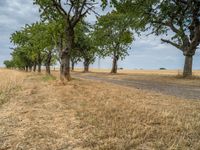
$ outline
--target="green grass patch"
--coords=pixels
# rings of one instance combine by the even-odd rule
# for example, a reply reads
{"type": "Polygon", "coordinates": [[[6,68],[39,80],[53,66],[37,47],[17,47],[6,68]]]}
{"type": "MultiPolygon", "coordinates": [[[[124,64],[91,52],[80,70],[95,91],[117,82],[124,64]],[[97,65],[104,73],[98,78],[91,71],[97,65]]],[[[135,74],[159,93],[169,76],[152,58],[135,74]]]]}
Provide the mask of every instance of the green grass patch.
{"type": "Polygon", "coordinates": [[[56,77],[52,75],[44,75],[42,78],[43,81],[52,81],[56,80],[56,77]]]}

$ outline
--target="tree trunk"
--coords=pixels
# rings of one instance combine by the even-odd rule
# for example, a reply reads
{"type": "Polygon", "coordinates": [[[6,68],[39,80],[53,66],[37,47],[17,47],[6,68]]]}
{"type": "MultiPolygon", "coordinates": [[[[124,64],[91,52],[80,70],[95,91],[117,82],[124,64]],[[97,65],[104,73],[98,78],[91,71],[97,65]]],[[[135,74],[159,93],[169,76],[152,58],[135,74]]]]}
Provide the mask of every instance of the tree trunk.
{"type": "Polygon", "coordinates": [[[114,54],[112,67],[111,73],[117,73],[117,67],[118,57],[115,55],[114,54]]]}
{"type": "Polygon", "coordinates": [[[38,55],[38,72],[41,73],[41,70],[42,60],[40,52],[38,55]]]}
{"type": "Polygon", "coordinates": [[[29,66],[29,72],[32,72],[32,66],[29,66]]]}
{"type": "Polygon", "coordinates": [[[41,73],[41,63],[38,63],[38,72],[41,73]]]}
{"type": "Polygon", "coordinates": [[[50,67],[50,65],[46,64],[46,74],[49,75],[51,74],[50,67]]]}
{"type": "Polygon", "coordinates": [[[37,66],[36,62],[34,62],[33,69],[34,72],[36,72],[36,66],[37,66]]]}
{"type": "Polygon", "coordinates": [[[26,72],[28,72],[28,66],[26,66],[25,69],[26,72]]]}
{"type": "Polygon", "coordinates": [[[184,66],[183,77],[188,77],[192,76],[192,71],[193,57],[192,55],[186,55],[185,58],[185,62],[184,66]]]}
{"type": "Polygon", "coordinates": [[[69,58],[67,53],[61,52],[63,53],[61,58],[60,73],[60,77],[61,81],[66,81],[64,80],[70,81],[71,77],[70,76],[70,58],[69,58]]]}
{"type": "Polygon", "coordinates": [[[84,62],[84,72],[89,72],[89,66],[90,62],[89,64],[89,59],[85,59],[84,62]]]}
{"type": "Polygon", "coordinates": [[[71,61],[71,70],[74,71],[74,67],[75,65],[74,61],[71,61]]]}
{"type": "MultiPolygon", "coordinates": [[[[61,46],[60,56],[61,60],[60,74],[60,78],[63,82],[65,80],[69,81],[71,80],[70,71],[70,55],[72,48],[73,50],[74,42],[74,32],[73,28],[68,27],[68,29],[67,27],[65,31],[66,33],[66,39],[67,37],[66,43],[66,47],[65,49],[61,48],[64,46],[62,45],[61,46]]],[[[61,39],[61,44],[62,44],[62,40],[61,39]]]]}
{"type": "Polygon", "coordinates": [[[51,73],[50,69],[52,56],[52,51],[50,51],[52,50],[48,51],[46,62],[45,61],[46,67],[46,72],[49,76],[51,73]]]}

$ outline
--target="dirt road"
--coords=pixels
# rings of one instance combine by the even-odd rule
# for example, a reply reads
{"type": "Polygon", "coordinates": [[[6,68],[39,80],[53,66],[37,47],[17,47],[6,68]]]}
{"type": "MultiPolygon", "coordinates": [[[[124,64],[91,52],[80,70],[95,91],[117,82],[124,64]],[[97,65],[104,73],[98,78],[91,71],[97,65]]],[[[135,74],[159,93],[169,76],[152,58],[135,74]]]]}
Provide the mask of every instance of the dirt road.
{"type": "Polygon", "coordinates": [[[186,85],[174,83],[160,82],[159,82],[155,80],[148,79],[148,77],[144,80],[138,80],[136,76],[136,78],[131,78],[131,75],[127,75],[126,77],[116,78],[108,78],[101,74],[92,74],[94,73],[83,74],[76,72],[74,75],[75,77],[99,81],[113,83],[119,85],[130,87],[133,87],[138,89],[154,91],[160,93],[168,95],[176,96],[181,98],[188,99],[199,99],[200,101],[200,85],[186,85]]]}

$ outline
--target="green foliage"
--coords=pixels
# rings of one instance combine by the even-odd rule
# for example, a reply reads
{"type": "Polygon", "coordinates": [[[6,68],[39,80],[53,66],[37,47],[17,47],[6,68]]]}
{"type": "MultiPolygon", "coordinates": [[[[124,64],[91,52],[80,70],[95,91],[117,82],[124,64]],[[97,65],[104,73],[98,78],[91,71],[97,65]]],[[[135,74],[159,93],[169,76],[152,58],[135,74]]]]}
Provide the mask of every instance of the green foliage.
{"type": "Polygon", "coordinates": [[[97,23],[96,23],[94,32],[92,36],[94,39],[94,41],[93,41],[98,49],[98,51],[99,55],[103,57],[116,55],[120,58],[123,59],[127,54],[128,56],[128,49],[133,40],[133,35],[131,32],[129,24],[130,22],[129,18],[124,15],[113,11],[113,12],[99,18],[97,23]]]}
{"type": "Polygon", "coordinates": [[[42,61],[45,61],[49,54],[50,52],[55,58],[55,55],[54,48],[56,44],[57,36],[54,31],[56,25],[53,23],[46,23],[36,22],[36,23],[29,25],[27,25],[19,31],[17,31],[11,35],[11,40],[15,45],[16,46],[13,50],[12,55],[13,59],[12,60],[17,68],[31,67],[33,64],[42,63],[42,61]]]}
{"type": "Polygon", "coordinates": [[[64,19],[62,17],[54,6],[53,0],[33,0],[33,4],[36,5],[40,6],[39,7],[39,11],[41,15],[40,15],[43,20],[56,21],[60,20],[60,18],[64,19]]]}
{"type": "Polygon", "coordinates": [[[14,66],[14,65],[13,61],[6,60],[5,59],[4,64],[6,67],[7,68],[13,68],[14,66]]]}
{"type": "Polygon", "coordinates": [[[75,31],[76,38],[75,39],[75,52],[77,52],[79,58],[85,60],[87,60],[89,64],[93,63],[95,60],[95,55],[97,51],[97,50],[94,44],[93,37],[91,36],[91,32],[92,28],[91,25],[85,22],[80,23],[76,28],[75,31]]]}
{"type": "MultiPolygon", "coordinates": [[[[149,30],[150,28],[151,33],[156,35],[161,35],[165,34],[167,37],[170,32],[170,36],[166,39],[160,39],[165,43],[170,44],[183,52],[183,54],[186,58],[194,56],[197,49],[200,43],[200,0],[126,0],[120,1],[112,0],[115,6],[118,11],[127,15],[131,17],[135,18],[133,24],[135,26],[141,30],[149,30]]],[[[185,64],[183,73],[184,77],[192,75],[192,63],[185,59],[185,64]]]]}
{"type": "Polygon", "coordinates": [[[89,12],[93,11],[95,5],[97,1],[93,0],[79,0],[75,1],[71,0],[34,0],[34,4],[39,6],[40,14],[41,12],[41,17],[46,20],[51,21],[53,20],[56,21],[60,19],[65,20],[65,27],[67,27],[74,28],[89,12]]]}
{"type": "MultiPolygon", "coordinates": [[[[145,27],[146,30],[151,29],[151,33],[158,35],[164,34],[168,35],[169,32],[174,34],[167,40],[162,39],[162,41],[171,44],[185,53],[188,53],[186,49],[196,49],[200,42],[200,29],[199,31],[200,23],[200,2],[195,0],[188,1],[180,0],[161,0],[163,1],[157,0],[128,0],[118,1],[112,0],[115,5],[116,9],[120,12],[136,18],[136,24],[138,21],[140,27],[145,27]]],[[[191,56],[195,52],[189,52],[191,56]]]]}
{"type": "Polygon", "coordinates": [[[28,50],[27,47],[18,47],[14,49],[11,55],[12,55],[12,57],[13,67],[22,69],[26,67],[30,66],[34,63],[33,62],[31,55],[28,50]]]}

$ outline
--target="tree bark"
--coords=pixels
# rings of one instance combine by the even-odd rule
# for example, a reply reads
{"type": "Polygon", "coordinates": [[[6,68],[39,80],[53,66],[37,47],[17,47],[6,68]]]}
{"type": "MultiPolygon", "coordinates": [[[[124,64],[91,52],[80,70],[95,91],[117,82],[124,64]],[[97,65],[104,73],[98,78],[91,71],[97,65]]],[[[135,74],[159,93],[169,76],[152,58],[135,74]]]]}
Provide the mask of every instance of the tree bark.
{"type": "Polygon", "coordinates": [[[42,64],[38,63],[38,73],[41,73],[41,65],[42,64]]]}
{"type": "Polygon", "coordinates": [[[64,80],[70,81],[71,80],[70,73],[70,58],[69,58],[67,53],[62,52],[61,62],[60,69],[60,77],[61,81],[66,81],[64,80]]]}
{"type": "Polygon", "coordinates": [[[51,74],[50,65],[51,65],[51,61],[52,55],[51,57],[51,53],[50,51],[47,57],[46,64],[46,74],[49,75],[51,74]]]}
{"type": "Polygon", "coordinates": [[[183,77],[188,77],[192,76],[192,69],[193,59],[193,55],[186,55],[185,57],[185,61],[183,73],[183,77]]]}
{"type": "Polygon", "coordinates": [[[36,62],[34,62],[33,69],[34,72],[36,72],[36,66],[37,66],[36,62]]]}
{"type": "Polygon", "coordinates": [[[118,68],[117,64],[118,60],[118,55],[117,57],[114,53],[113,60],[113,61],[111,73],[117,73],[117,66],[118,68]]]}
{"type": "Polygon", "coordinates": [[[29,66],[29,72],[32,72],[32,66],[29,66]]]}
{"type": "Polygon", "coordinates": [[[51,74],[51,70],[50,69],[52,56],[52,51],[51,50],[49,51],[48,52],[45,64],[46,66],[46,74],[50,75],[51,74]]]}
{"type": "Polygon", "coordinates": [[[89,66],[90,64],[89,59],[85,59],[84,62],[84,72],[89,72],[89,66]]]}
{"type": "Polygon", "coordinates": [[[25,69],[26,72],[28,72],[28,66],[26,66],[25,69]]]}
{"type": "Polygon", "coordinates": [[[42,60],[40,52],[38,55],[38,72],[41,73],[42,60]]]}
{"type": "Polygon", "coordinates": [[[46,67],[46,74],[50,75],[51,73],[50,69],[50,65],[47,64],[46,67]]]}
{"type": "Polygon", "coordinates": [[[74,67],[75,65],[74,61],[71,61],[71,70],[74,71],[74,67]]]}
{"type": "Polygon", "coordinates": [[[61,39],[60,45],[61,43],[60,49],[61,47],[60,54],[61,63],[60,70],[60,78],[63,82],[65,80],[69,81],[71,80],[70,71],[70,53],[73,48],[74,44],[74,29],[69,27],[67,27],[65,31],[66,33],[66,47],[67,48],[63,49],[63,44],[61,39]]]}

